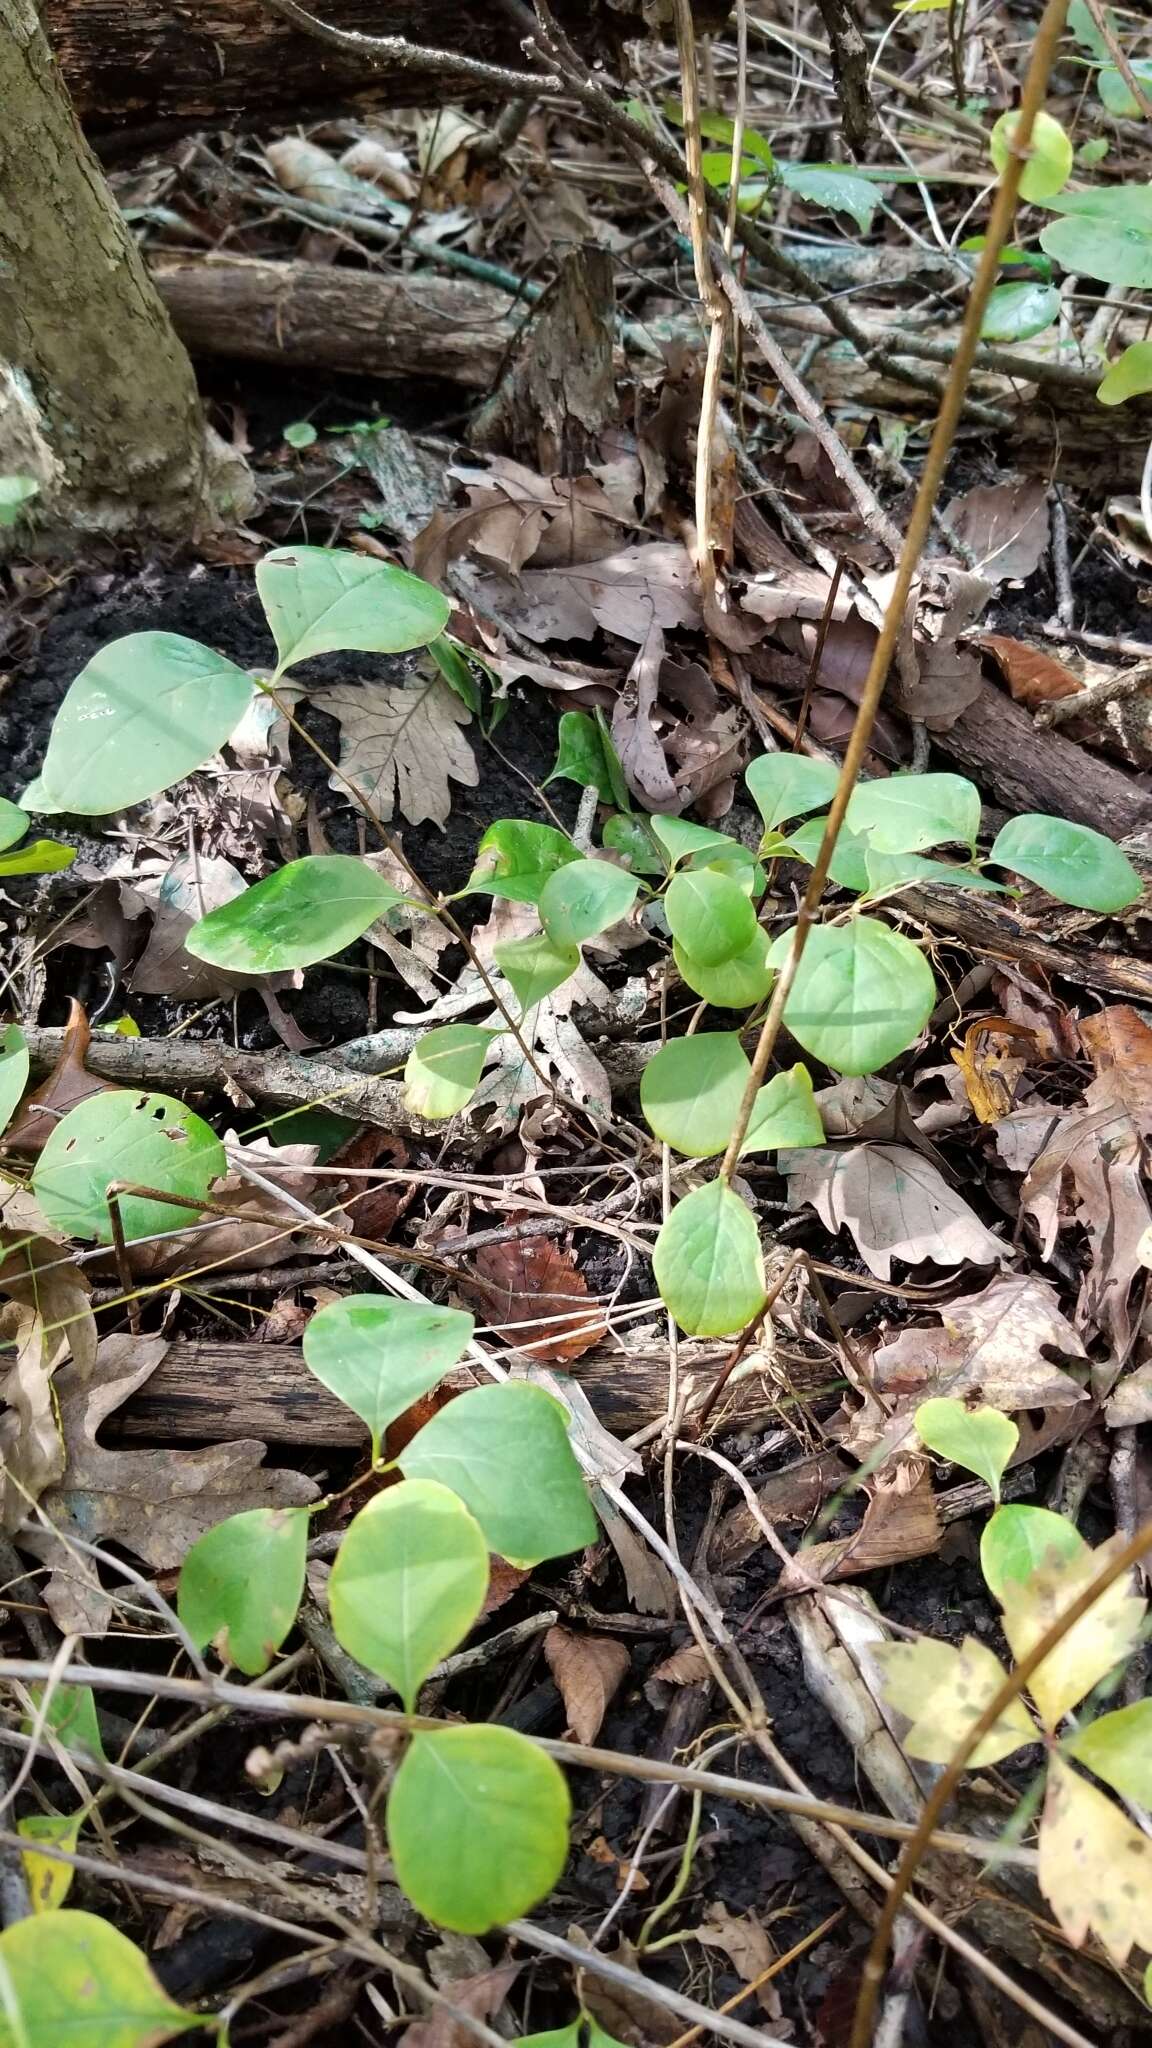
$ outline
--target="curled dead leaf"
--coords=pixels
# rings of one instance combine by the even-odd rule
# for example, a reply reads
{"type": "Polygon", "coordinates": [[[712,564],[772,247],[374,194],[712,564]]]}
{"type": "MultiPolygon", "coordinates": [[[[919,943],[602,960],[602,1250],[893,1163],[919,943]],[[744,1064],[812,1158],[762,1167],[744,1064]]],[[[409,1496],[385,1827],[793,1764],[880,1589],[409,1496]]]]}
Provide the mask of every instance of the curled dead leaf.
{"type": "Polygon", "coordinates": [[[589,1295],[587,1283],[571,1253],[549,1239],[536,1238],[480,1248],[470,1268],[459,1271],[458,1284],[464,1298],[478,1307],[504,1342],[542,1362],[568,1362],[578,1358],[605,1335],[607,1326],[602,1314],[589,1295]]]}
{"type": "Polygon", "coordinates": [[[578,1635],[557,1624],[546,1633],[543,1646],[546,1660],[561,1695],[573,1739],[587,1746],[595,1742],[608,1707],[629,1669],[629,1655],[623,1643],[608,1636],[578,1635]]]}
{"type": "Polygon", "coordinates": [[[1063,664],[1046,652],[1007,635],[981,634],[973,638],[972,644],[990,657],[1005,682],[1012,697],[1030,708],[1077,694],[1081,691],[1082,684],[1063,664]]]}
{"type": "Polygon", "coordinates": [[[92,1036],[86,1012],[75,999],[70,999],[68,1019],[60,1052],[55,1065],[44,1081],[24,1096],[4,1137],[4,1147],[25,1157],[38,1156],[56,1125],[65,1114],[91,1095],[115,1089],[115,1084],[97,1077],[86,1070],[85,1059],[92,1036]]]}

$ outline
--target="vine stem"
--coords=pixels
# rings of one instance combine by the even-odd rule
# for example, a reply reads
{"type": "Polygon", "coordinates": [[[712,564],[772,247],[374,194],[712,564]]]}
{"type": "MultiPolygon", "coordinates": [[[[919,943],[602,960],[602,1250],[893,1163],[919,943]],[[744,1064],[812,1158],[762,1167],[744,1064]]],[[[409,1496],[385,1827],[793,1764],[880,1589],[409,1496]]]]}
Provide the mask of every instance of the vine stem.
{"type": "Polygon", "coordinates": [[[730,1184],[760,1089],[776,1045],[784,1012],[827,881],[831,860],[860,771],[898,641],[962,410],[987,305],[999,268],[999,252],[1010,240],[1021,179],[1037,114],[1041,111],[1069,0],[1047,0],[1029,63],[1010,152],[996,192],[955,355],[898,562],[893,589],[886,608],[823,837],[798,916],[790,952],[779,973],[757,1045],[744,1095],[720,1170],[720,1179],[730,1184]]]}
{"type": "Polygon", "coordinates": [[[1132,1538],[1103,1565],[1082,1592],[1063,1610],[1004,1681],[961,1740],[928,1797],[914,1831],[904,1849],[884,1901],[863,1974],[849,2048],[869,2048],[877,1998],[886,1968],[887,1952],[896,1918],[939,1818],[955,1790],[971,1754],[1021,1692],[1040,1664],[1109,1588],[1152,1549],[1152,1521],[1146,1521],[1132,1538]]]}

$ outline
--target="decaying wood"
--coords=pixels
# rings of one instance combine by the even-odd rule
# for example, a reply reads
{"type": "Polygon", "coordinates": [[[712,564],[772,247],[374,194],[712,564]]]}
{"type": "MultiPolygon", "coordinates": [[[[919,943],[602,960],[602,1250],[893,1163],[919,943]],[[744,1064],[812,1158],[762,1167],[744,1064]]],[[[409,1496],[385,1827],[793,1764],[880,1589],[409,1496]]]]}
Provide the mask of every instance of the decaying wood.
{"type": "Polygon", "coordinates": [[[525,324],[497,389],[472,423],[472,444],[484,450],[504,452],[536,465],[544,475],[576,476],[586,470],[598,447],[599,437],[617,414],[614,368],[614,283],[612,259],[606,250],[590,245],[571,252],[525,324]]]}
{"type": "Polygon", "coordinates": [[[1038,726],[1029,711],[998,688],[986,683],[975,701],[948,730],[933,734],[933,745],[974,778],[986,798],[1013,813],[1041,811],[1087,825],[1117,840],[1152,828],[1152,792],[1140,786],[1131,775],[1056,733],[1038,726]]]}
{"type": "MultiPolygon", "coordinates": [[[[365,1445],[368,1434],[359,1419],[311,1375],[297,1346],[189,1341],[174,1343],[143,1389],[126,1404],[108,1431],[163,1442],[213,1442],[252,1437],[275,1445],[338,1447],[365,1445]]],[[[615,1435],[624,1436],[655,1421],[664,1411],[667,1397],[667,1348],[621,1352],[604,1348],[585,1353],[572,1377],[587,1395],[600,1421],[615,1435]]],[[[747,1427],[774,1416],[780,1389],[764,1375],[755,1372],[732,1384],[725,1406],[724,1426],[747,1427]]],[[[690,1388],[686,1419],[705,1396],[730,1347],[725,1343],[683,1345],[680,1385],[690,1388]]],[[[448,1384],[474,1385],[474,1374],[463,1371],[448,1376],[448,1384]]]]}
{"type": "Polygon", "coordinates": [[[182,340],[193,354],[230,357],[384,377],[444,378],[471,389],[486,390],[496,377],[525,314],[508,294],[477,281],[422,271],[418,275],[371,273],[313,265],[221,257],[163,262],[152,270],[153,279],[182,340]]]}
{"type": "Polygon", "coordinates": [[[1095,946],[1059,942],[1045,937],[1042,929],[1029,926],[1010,900],[940,888],[902,890],[899,900],[912,917],[961,942],[970,952],[993,963],[1005,960],[1028,962],[1078,985],[1152,1002],[1152,962],[1140,960],[1122,944],[1114,952],[1095,946]]]}

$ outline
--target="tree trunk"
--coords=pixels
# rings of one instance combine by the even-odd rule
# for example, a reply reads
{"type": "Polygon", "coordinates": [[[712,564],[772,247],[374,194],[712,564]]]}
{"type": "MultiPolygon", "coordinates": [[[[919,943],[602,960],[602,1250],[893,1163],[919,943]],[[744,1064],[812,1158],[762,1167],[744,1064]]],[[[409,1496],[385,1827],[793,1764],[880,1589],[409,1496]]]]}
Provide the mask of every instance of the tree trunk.
{"type": "MultiPolygon", "coordinates": [[[[29,508],[33,527],[55,546],[74,536],[171,535],[191,531],[216,478],[190,363],[80,130],[30,0],[0,0],[0,473],[32,477],[41,489],[29,508]]],[[[27,528],[7,530],[23,546],[27,528]]]]}

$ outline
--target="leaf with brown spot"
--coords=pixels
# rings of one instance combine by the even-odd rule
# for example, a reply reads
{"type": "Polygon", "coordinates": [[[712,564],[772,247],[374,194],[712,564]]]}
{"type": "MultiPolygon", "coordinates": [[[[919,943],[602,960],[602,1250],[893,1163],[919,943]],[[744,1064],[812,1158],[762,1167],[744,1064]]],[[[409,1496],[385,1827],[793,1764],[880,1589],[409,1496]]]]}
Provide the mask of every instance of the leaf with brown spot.
{"type": "Polygon", "coordinates": [[[1039,1836],[1039,1884],[1069,1939],[1078,1947],[1092,1930],[1117,1965],[1123,1966],[1133,1945],[1146,1948],[1152,1913],[1152,1842],[1132,1824],[1116,1804],[1055,1754],[1050,1763],[1045,1808],[1039,1836]]]}
{"type": "MultiPolygon", "coordinates": [[[[1005,1681],[1006,1672],[992,1651],[975,1637],[967,1637],[960,1648],[926,1637],[913,1642],[891,1642],[873,1645],[870,1654],[881,1670],[885,1701],[911,1721],[903,1744],[910,1755],[929,1762],[946,1763],[1005,1681]]],[[[1038,1732],[1018,1697],[1006,1707],[995,1724],[977,1745],[969,1759],[969,1769],[996,1762],[1038,1739],[1038,1732]]]]}
{"type": "Polygon", "coordinates": [[[458,1284],[462,1296],[489,1319],[497,1335],[506,1343],[538,1360],[561,1363],[577,1359],[605,1335],[607,1326],[571,1253],[545,1238],[532,1238],[479,1249],[470,1268],[460,1270],[458,1284]]]}
{"type": "Polygon", "coordinates": [[[1030,708],[1081,693],[1082,685],[1070,671],[1050,654],[1007,635],[981,634],[973,638],[972,644],[988,655],[1007,684],[1011,697],[1030,708]]]}
{"type": "Polygon", "coordinates": [[[557,1624],[546,1633],[543,1646],[549,1669],[562,1697],[572,1737],[584,1745],[594,1744],[608,1706],[629,1670],[629,1655],[623,1643],[608,1636],[578,1635],[557,1624]]]}

